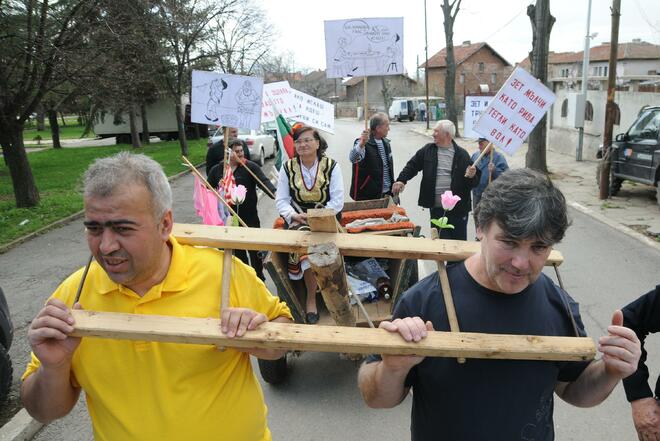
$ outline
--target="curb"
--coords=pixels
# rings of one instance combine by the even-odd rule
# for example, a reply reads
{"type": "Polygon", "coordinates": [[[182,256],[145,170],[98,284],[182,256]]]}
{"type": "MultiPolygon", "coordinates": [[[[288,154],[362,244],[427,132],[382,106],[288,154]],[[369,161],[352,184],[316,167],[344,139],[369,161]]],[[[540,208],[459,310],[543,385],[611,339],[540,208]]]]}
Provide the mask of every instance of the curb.
{"type": "Polygon", "coordinates": [[[567,201],[568,205],[584,214],[589,216],[609,226],[614,229],[635,239],[659,251],[660,251],[660,242],[655,241],[648,237],[624,225],[612,220],[601,214],[589,208],[584,206],[577,202],[571,201],[567,201]]]}
{"type": "MultiPolygon", "coordinates": [[[[37,230],[26,235],[18,238],[7,244],[0,247],[0,254],[4,254],[15,247],[44,233],[50,230],[64,225],[82,217],[84,214],[84,210],[81,210],[62,219],[60,219],[37,230]]],[[[171,182],[183,176],[190,173],[190,170],[186,170],[168,178],[168,182],[171,182]]],[[[198,168],[206,163],[202,163],[194,166],[198,168]]]]}
{"type": "Polygon", "coordinates": [[[32,418],[25,409],[21,409],[10,421],[0,428],[0,441],[26,441],[31,440],[34,436],[43,426],[43,424],[32,418]]]}

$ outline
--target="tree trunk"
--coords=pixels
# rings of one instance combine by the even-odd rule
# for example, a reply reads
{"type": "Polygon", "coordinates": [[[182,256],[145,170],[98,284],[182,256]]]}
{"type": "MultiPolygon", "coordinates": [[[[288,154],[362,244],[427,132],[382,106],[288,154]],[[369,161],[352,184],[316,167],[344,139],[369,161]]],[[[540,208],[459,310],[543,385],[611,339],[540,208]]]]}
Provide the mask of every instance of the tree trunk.
{"type": "Polygon", "coordinates": [[[38,132],[41,131],[45,131],[45,113],[42,105],[40,103],[39,105],[36,114],[36,128],[38,132]]]}
{"type": "Polygon", "coordinates": [[[141,146],[139,135],[139,132],[137,128],[137,123],[136,118],[137,118],[135,106],[132,102],[129,106],[129,121],[131,136],[132,148],[140,148],[141,146]]]}
{"type": "Polygon", "coordinates": [[[36,206],[40,199],[39,194],[23,143],[23,134],[24,122],[17,122],[7,125],[0,123],[0,143],[2,146],[5,160],[10,171],[16,202],[17,208],[27,208],[36,206]]]}
{"type": "Polygon", "coordinates": [[[142,103],[140,109],[142,124],[142,142],[146,145],[150,144],[150,136],[148,124],[148,115],[146,109],[146,104],[142,103]]]}
{"type": "Polygon", "coordinates": [[[49,108],[47,112],[50,126],[52,140],[53,148],[58,149],[62,148],[60,141],[59,130],[59,125],[57,115],[57,111],[51,108],[49,108]]]}
{"type": "Polygon", "coordinates": [[[182,110],[181,104],[177,101],[175,107],[177,124],[178,128],[178,132],[181,151],[182,156],[188,157],[189,153],[188,145],[186,136],[182,110]]]}
{"type": "MultiPolygon", "coordinates": [[[[527,9],[527,14],[530,18],[533,31],[532,51],[529,55],[531,63],[531,74],[541,82],[547,86],[547,70],[550,34],[555,19],[550,13],[550,9],[549,0],[537,0],[535,5],[529,5],[527,9]]],[[[528,142],[528,150],[526,156],[526,167],[547,173],[546,148],[547,115],[540,120],[538,124],[531,133],[528,142]]]]}
{"type": "Polygon", "coordinates": [[[445,118],[453,122],[456,128],[456,137],[460,136],[458,128],[458,114],[456,106],[455,92],[456,70],[453,40],[453,27],[456,15],[460,7],[460,0],[455,0],[450,5],[449,0],[444,0],[441,6],[444,17],[444,27],[446,43],[446,63],[447,67],[445,83],[445,91],[446,114],[445,118]],[[455,5],[455,9],[452,15],[452,11],[455,5]]]}
{"type": "Polygon", "coordinates": [[[62,122],[62,126],[66,126],[66,122],[64,117],[64,113],[62,112],[60,112],[60,117],[62,122]]]}

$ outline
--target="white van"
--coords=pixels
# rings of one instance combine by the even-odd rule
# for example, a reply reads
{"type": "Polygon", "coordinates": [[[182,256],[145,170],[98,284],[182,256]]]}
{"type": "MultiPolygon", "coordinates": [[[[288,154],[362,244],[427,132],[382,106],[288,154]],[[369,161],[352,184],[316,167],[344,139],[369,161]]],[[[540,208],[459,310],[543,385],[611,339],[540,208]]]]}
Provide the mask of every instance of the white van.
{"type": "Polygon", "coordinates": [[[416,109],[415,102],[411,99],[394,99],[388,111],[390,120],[394,120],[395,119],[400,122],[403,120],[415,121],[416,109]]]}

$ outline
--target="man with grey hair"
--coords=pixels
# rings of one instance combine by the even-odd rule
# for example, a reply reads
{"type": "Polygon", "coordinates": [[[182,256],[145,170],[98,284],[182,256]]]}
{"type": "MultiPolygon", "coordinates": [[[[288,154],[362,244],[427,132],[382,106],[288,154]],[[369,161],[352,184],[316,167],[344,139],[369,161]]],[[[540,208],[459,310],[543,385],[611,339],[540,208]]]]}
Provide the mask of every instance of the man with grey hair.
{"type": "Polygon", "coordinates": [[[370,131],[364,130],[359,138],[355,140],[353,148],[349,151],[349,159],[352,164],[352,176],[350,190],[350,196],[356,201],[360,200],[377,199],[392,194],[392,184],[394,179],[393,170],[393,160],[390,142],[386,137],[389,132],[390,124],[388,116],[384,113],[380,112],[373,115],[369,122],[370,131]]]}
{"type": "MultiPolygon", "coordinates": [[[[411,433],[413,441],[434,440],[554,440],[553,399],[555,393],[567,402],[580,407],[590,407],[602,402],[621,379],[635,372],[640,355],[640,342],[633,331],[624,327],[621,311],[615,311],[607,336],[599,339],[600,360],[580,362],[470,359],[462,365],[454,359],[411,356],[370,356],[360,370],[357,383],[369,407],[387,408],[396,406],[413,390],[411,433]]],[[[486,189],[475,212],[481,251],[447,270],[461,332],[504,334],[568,336],[585,335],[577,303],[541,272],[554,244],[562,239],[568,226],[565,198],[545,175],[526,169],[517,169],[503,174],[486,189]]],[[[401,335],[408,342],[423,340],[433,330],[448,331],[449,326],[438,275],[434,273],[416,284],[405,293],[395,308],[392,321],[382,321],[379,327],[401,335]]]]}
{"type": "Polygon", "coordinates": [[[418,204],[422,207],[430,209],[430,219],[441,218],[445,214],[441,202],[441,196],[446,190],[462,198],[451,211],[447,213],[448,221],[455,228],[451,229],[439,229],[439,237],[443,239],[467,240],[467,228],[468,214],[471,208],[470,190],[479,184],[481,173],[473,164],[467,151],[456,144],[454,138],[456,131],[454,124],[448,120],[439,120],[433,131],[434,142],[427,144],[417,151],[401,172],[392,187],[392,191],[395,195],[403,191],[407,182],[422,171],[422,178],[418,200],[418,204]]]}
{"type": "Polygon", "coordinates": [[[220,311],[223,253],[216,249],[181,245],[171,233],[173,224],[171,189],[160,165],[146,156],[122,152],[112,157],[99,159],[86,171],[84,179],[84,211],[87,243],[95,259],[85,277],[83,268],[67,278],[57,289],[31,324],[28,337],[33,353],[23,378],[21,393],[24,406],[33,417],[45,423],[64,416],[71,410],[84,389],[96,440],[145,439],[195,439],[270,440],[262,391],[252,371],[249,354],[270,359],[281,358],[282,351],[228,349],[223,352],[212,346],[72,337],[75,322],[70,308],[112,312],[205,318],[221,316],[221,331],[231,338],[236,338],[270,320],[288,322],[291,318],[288,308],[268,291],[252,270],[237,259],[233,258],[229,307],[220,311]]]}

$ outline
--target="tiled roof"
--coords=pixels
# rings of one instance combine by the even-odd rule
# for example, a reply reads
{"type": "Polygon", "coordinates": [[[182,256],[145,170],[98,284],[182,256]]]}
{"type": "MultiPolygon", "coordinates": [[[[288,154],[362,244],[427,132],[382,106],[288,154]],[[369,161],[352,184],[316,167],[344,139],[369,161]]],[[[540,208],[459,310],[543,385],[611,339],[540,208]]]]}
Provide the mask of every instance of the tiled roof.
{"type": "MultiPolygon", "coordinates": [[[[470,57],[484,47],[486,47],[492,51],[495,55],[503,61],[505,65],[510,66],[510,63],[495,51],[491,46],[484,42],[477,42],[479,43],[455,45],[454,48],[454,56],[456,61],[456,65],[459,65],[470,57]]],[[[429,68],[446,68],[446,48],[444,48],[429,58],[428,63],[429,68]]],[[[426,63],[423,63],[419,68],[426,68],[426,63]]]]}
{"type": "MultiPolygon", "coordinates": [[[[618,60],[647,59],[656,59],[660,60],[660,45],[656,45],[646,42],[636,42],[622,43],[618,45],[618,60]]],[[[583,59],[583,51],[578,52],[566,52],[560,53],[550,52],[548,64],[581,63],[583,59]]],[[[590,61],[609,61],[610,44],[606,43],[590,48],[589,55],[590,61]]],[[[529,56],[518,64],[525,69],[530,67],[529,56]]]]}

